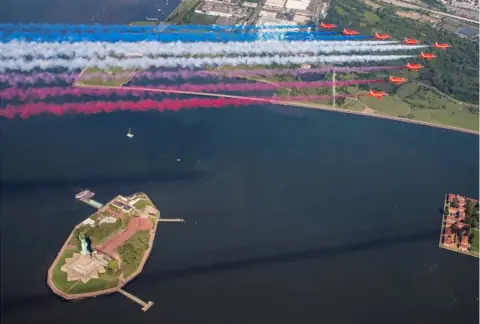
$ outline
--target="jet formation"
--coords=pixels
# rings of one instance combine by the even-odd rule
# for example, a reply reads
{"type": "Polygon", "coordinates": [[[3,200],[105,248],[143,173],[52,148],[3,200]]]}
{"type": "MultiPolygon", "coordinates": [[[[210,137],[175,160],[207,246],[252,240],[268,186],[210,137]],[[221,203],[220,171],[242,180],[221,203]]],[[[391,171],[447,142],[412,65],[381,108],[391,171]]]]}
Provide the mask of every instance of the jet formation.
{"type": "MultiPolygon", "coordinates": [[[[401,77],[389,76],[388,80],[390,83],[394,83],[398,85],[408,81],[406,78],[401,77]]],[[[380,91],[370,90],[368,96],[376,97],[380,100],[384,96],[388,95],[386,92],[380,91]]],[[[422,65],[408,62],[405,66],[408,70],[412,70],[416,72],[420,69],[425,68],[422,65]]],[[[411,38],[406,37],[402,42],[406,45],[418,45],[422,41],[411,38]]],[[[358,31],[344,28],[341,33],[345,36],[354,36],[361,34],[358,31]]],[[[432,53],[427,53],[421,52],[419,56],[421,59],[425,59],[429,61],[438,56],[432,53]]],[[[435,44],[431,46],[438,49],[446,50],[452,45],[435,42],[435,44]]],[[[386,40],[391,38],[391,36],[387,34],[381,34],[377,32],[373,37],[378,40],[386,40]]],[[[338,27],[337,25],[323,22],[318,27],[329,30],[338,27]]]]}

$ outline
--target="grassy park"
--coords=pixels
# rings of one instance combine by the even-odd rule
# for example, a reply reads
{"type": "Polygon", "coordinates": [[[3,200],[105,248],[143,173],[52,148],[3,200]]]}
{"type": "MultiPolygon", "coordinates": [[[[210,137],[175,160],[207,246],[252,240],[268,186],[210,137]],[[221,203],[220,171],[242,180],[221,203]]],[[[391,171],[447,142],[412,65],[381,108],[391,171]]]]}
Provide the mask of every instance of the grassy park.
{"type": "Polygon", "coordinates": [[[63,292],[66,292],[77,282],[73,281],[67,281],[67,273],[62,271],[61,272],[61,268],[65,263],[65,259],[72,257],[74,252],[80,252],[80,249],[77,248],[73,249],[69,249],[65,250],[53,269],[52,274],[52,280],[56,287],[63,292]]]}
{"type": "Polygon", "coordinates": [[[471,241],[471,246],[470,248],[472,252],[474,252],[478,253],[479,251],[479,230],[477,229],[472,229],[471,233],[473,236],[472,243],[471,241]]]}
{"type": "Polygon", "coordinates": [[[120,247],[118,249],[118,253],[122,261],[121,266],[122,271],[124,279],[127,279],[137,270],[141,263],[145,253],[149,246],[150,235],[151,235],[149,231],[138,231],[120,247]]]}
{"type": "Polygon", "coordinates": [[[83,73],[77,80],[74,85],[79,86],[85,85],[88,86],[121,86],[129,81],[132,75],[136,70],[134,69],[126,70],[122,68],[118,67],[113,67],[106,70],[94,67],[88,67],[83,73]],[[94,73],[101,73],[104,75],[102,77],[94,78],[85,78],[88,74],[92,74],[94,73]],[[114,76],[119,74],[122,73],[122,77],[114,76]],[[131,73],[124,73],[129,72],[131,73]]]}

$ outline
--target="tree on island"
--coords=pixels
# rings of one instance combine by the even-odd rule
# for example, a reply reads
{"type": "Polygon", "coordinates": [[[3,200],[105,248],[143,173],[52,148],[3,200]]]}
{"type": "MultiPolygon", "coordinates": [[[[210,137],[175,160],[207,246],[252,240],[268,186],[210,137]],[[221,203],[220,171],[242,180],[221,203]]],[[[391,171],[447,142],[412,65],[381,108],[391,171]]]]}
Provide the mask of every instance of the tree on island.
{"type": "Polygon", "coordinates": [[[447,205],[444,210],[444,216],[448,216],[449,214],[449,208],[447,205]]]}
{"type": "Polygon", "coordinates": [[[473,216],[473,215],[475,211],[476,206],[476,202],[475,202],[471,200],[467,200],[466,207],[466,216],[469,217],[473,216]]]}
{"type": "Polygon", "coordinates": [[[455,197],[452,202],[451,205],[452,207],[457,208],[458,208],[458,199],[455,197]]]}

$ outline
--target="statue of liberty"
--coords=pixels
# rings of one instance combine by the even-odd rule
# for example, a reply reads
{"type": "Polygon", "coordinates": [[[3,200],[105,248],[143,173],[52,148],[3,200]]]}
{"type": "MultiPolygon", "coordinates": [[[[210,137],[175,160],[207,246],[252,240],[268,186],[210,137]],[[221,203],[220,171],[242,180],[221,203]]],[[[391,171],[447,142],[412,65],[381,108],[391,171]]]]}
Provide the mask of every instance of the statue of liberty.
{"type": "Polygon", "coordinates": [[[90,252],[88,248],[88,243],[86,239],[85,235],[82,231],[79,235],[79,238],[81,242],[82,249],[81,253],[82,255],[86,255],[90,254],[90,252]]]}

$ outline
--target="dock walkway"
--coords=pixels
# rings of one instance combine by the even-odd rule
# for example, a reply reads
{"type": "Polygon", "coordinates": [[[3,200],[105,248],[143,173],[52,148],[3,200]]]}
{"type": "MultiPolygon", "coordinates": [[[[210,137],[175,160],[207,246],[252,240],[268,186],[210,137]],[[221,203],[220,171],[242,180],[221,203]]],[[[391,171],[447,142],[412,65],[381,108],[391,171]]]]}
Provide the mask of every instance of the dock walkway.
{"type": "Polygon", "coordinates": [[[185,220],[182,218],[174,218],[170,219],[169,217],[169,219],[165,218],[157,218],[159,222],[163,222],[180,223],[185,223],[185,220]]]}
{"type": "Polygon", "coordinates": [[[142,306],[142,311],[146,311],[151,307],[152,307],[154,303],[151,301],[150,301],[147,303],[146,303],[137,297],[120,288],[118,291],[130,299],[139,304],[142,306]]]}
{"type": "Polygon", "coordinates": [[[92,199],[81,199],[80,201],[84,202],[84,203],[88,204],[93,207],[99,209],[103,207],[104,205],[101,203],[92,199]]]}

